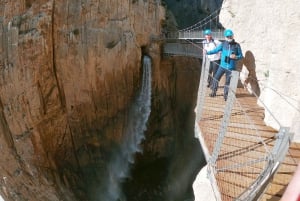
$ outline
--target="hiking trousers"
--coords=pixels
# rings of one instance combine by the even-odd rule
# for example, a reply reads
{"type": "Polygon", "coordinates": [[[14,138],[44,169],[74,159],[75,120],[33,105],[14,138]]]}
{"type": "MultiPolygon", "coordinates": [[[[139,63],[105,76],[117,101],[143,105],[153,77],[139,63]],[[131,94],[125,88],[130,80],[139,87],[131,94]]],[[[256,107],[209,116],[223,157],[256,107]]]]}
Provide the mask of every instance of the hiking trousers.
{"type": "Polygon", "coordinates": [[[221,78],[224,74],[226,75],[226,79],[224,89],[224,98],[227,99],[229,87],[231,76],[232,71],[221,67],[219,67],[216,73],[213,78],[212,87],[211,87],[213,95],[214,94],[216,94],[219,84],[219,82],[221,78]]]}

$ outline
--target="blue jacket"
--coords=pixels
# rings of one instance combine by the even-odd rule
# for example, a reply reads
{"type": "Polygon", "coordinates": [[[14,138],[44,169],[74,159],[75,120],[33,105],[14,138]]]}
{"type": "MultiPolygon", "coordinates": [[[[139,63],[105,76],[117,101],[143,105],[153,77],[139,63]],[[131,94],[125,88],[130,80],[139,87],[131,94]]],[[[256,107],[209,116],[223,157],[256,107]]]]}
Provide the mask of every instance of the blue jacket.
{"type": "Polygon", "coordinates": [[[220,66],[226,69],[233,70],[235,70],[236,66],[236,61],[243,58],[243,56],[241,48],[239,44],[233,40],[232,42],[225,41],[221,44],[216,47],[216,48],[212,50],[207,52],[207,55],[215,54],[216,53],[220,51],[221,51],[221,61],[220,66]],[[233,52],[236,56],[236,59],[226,59],[227,56],[229,58],[230,54],[232,54],[233,52]]]}

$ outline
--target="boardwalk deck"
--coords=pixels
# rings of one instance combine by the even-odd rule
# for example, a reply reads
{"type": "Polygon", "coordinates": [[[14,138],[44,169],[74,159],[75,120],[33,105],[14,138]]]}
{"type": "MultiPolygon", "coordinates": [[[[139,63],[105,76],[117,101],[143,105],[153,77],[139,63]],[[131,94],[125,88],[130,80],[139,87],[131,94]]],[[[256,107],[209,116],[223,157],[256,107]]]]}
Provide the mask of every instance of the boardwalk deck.
{"type": "MultiPolygon", "coordinates": [[[[232,111],[229,127],[227,128],[226,137],[223,141],[220,154],[216,164],[219,169],[216,178],[221,195],[223,201],[232,200],[238,196],[246,187],[250,185],[263,169],[264,165],[263,161],[254,163],[244,167],[240,167],[238,171],[228,169],[228,165],[233,167],[239,162],[254,160],[260,157],[263,158],[266,148],[271,150],[276,140],[275,136],[277,131],[265,125],[264,120],[264,109],[257,105],[257,99],[242,88],[238,88],[236,94],[238,104],[235,104],[232,111]],[[251,121],[256,129],[249,129],[250,125],[244,120],[246,115],[247,121],[251,121]],[[222,166],[226,164],[226,168],[222,171],[222,166]],[[260,140],[257,140],[258,134],[260,140]],[[251,172],[248,171],[250,166],[251,172]],[[243,108],[242,112],[240,108],[243,108]]],[[[202,113],[201,119],[198,123],[208,151],[212,154],[220,127],[220,121],[223,117],[225,104],[226,103],[223,99],[221,88],[216,97],[208,97],[209,89],[205,97],[205,106],[202,113]]],[[[300,144],[293,143],[290,147],[287,155],[260,200],[269,201],[279,201],[283,193],[294,173],[300,160],[300,144]]]]}

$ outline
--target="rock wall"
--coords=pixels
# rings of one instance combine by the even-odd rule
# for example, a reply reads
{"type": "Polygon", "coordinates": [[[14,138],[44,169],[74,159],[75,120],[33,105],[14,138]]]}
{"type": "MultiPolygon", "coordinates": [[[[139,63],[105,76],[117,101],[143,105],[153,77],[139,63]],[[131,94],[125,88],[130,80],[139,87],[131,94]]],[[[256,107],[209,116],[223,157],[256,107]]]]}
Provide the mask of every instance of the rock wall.
{"type": "MultiPolygon", "coordinates": [[[[47,200],[51,201],[60,200],[77,200],[69,189],[77,193],[77,197],[84,197],[84,193],[73,185],[79,180],[74,173],[82,174],[81,168],[86,166],[101,149],[102,153],[122,139],[122,130],[126,121],[122,116],[133,98],[139,85],[142,53],[148,53],[157,60],[153,65],[159,64],[159,44],[151,44],[151,39],[160,35],[160,23],[164,16],[164,11],[159,1],[125,0],[93,1],[95,0],[72,1],[54,0],[16,0],[14,1],[0,1],[0,37],[0,139],[1,143],[0,152],[1,194],[5,200],[47,200]]],[[[99,160],[105,159],[105,155],[101,156],[99,160]]]]}
{"type": "Polygon", "coordinates": [[[291,127],[291,131],[295,134],[294,141],[300,142],[300,75],[298,66],[300,62],[300,57],[296,56],[300,49],[299,43],[300,39],[299,31],[300,27],[299,21],[300,17],[299,9],[300,2],[296,0],[292,0],[286,3],[277,0],[257,1],[249,1],[225,0],[220,15],[220,20],[224,27],[233,29],[237,41],[240,42],[245,57],[244,62],[244,68],[241,75],[247,78],[246,82],[251,88],[251,90],[259,94],[262,101],[272,114],[266,111],[265,122],[269,125],[277,129],[281,126],[291,127]],[[273,114],[277,120],[272,117],[273,114]]]}
{"type": "Polygon", "coordinates": [[[131,177],[125,181],[124,190],[126,191],[127,199],[131,201],[151,200],[169,200],[176,201],[189,200],[194,197],[192,191],[191,184],[201,167],[205,164],[205,160],[199,142],[194,136],[194,126],[195,116],[194,109],[196,105],[196,101],[199,82],[201,61],[195,58],[181,57],[174,57],[165,57],[161,60],[159,72],[157,71],[153,75],[151,115],[147,123],[147,129],[145,139],[141,145],[143,152],[136,154],[135,161],[131,173],[131,177]]]}

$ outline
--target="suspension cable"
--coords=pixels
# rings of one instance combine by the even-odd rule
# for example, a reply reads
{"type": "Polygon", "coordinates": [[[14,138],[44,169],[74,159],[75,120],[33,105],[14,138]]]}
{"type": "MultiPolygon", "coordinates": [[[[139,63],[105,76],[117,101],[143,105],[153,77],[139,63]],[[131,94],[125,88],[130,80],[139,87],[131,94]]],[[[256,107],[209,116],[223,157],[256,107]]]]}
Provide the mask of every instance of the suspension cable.
{"type": "Polygon", "coordinates": [[[203,19],[195,24],[183,29],[179,30],[179,32],[190,31],[190,30],[194,30],[198,28],[201,28],[208,23],[213,19],[216,19],[217,18],[222,7],[220,7],[214,11],[208,16],[203,19]],[[215,17],[211,18],[213,16],[215,17]],[[217,15],[215,16],[213,15],[217,15]]]}

